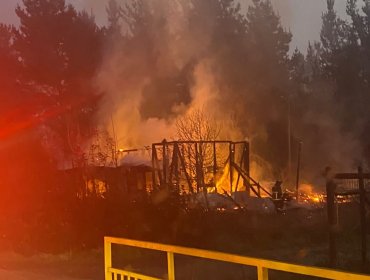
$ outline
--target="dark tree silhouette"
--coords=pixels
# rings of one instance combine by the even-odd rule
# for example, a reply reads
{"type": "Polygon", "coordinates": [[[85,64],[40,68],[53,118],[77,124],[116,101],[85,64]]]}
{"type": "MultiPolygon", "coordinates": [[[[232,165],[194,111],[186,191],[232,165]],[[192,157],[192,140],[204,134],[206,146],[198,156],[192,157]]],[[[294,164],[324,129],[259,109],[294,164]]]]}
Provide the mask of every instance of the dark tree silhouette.
{"type": "Polygon", "coordinates": [[[66,154],[79,154],[79,146],[83,140],[88,135],[96,101],[97,93],[93,83],[93,79],[99,66],[102,55],[102,32],[96,25],[93,17],[84,12],[77,12],[71,5],[67,5],[64,0],[51,1],[39,0],[24,0],[22,5],[18,5],[16,12],[20,20],[20,26],[16,34],[14,45],[22,63],[22,77],[21,81],[24,87],[28,87],[28,92],[37,93],[43,101],[38,111],[39,117],[44,121],[48,121],[48,125],[59,135],[61,145],[66,154]]]}

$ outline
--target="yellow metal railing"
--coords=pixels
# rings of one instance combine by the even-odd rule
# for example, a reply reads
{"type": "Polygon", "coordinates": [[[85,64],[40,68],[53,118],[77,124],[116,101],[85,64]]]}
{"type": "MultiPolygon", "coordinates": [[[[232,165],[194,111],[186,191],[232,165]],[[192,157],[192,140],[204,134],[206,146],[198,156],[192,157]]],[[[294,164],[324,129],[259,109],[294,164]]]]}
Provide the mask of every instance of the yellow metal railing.
{"type": "Polygon", "coordinates": [[[298,265],[268,260],[253,258],[230,254],[190,248],[147,242],[118,238],[105,237],[104,243],[105,265],[105,280],[116,280],[120,274],[120,279],[125,279],[146,280],[160,280],[162,279],[143,275],[124,270],[118,269],[112,267],[112,244],[124,245],[133,247],[165,252],[167,253],[168,273],[168,280],[175,280],[175,269],[174,256],[175,254],[225,262],[248,266],[256,267],[257,269],[258,280],[269,280],[268,273],[269,269],[279,271],[317,277],[327,279],[350,280],[370,280],[370,276],[351,273],[322,268],[298,265]]]}

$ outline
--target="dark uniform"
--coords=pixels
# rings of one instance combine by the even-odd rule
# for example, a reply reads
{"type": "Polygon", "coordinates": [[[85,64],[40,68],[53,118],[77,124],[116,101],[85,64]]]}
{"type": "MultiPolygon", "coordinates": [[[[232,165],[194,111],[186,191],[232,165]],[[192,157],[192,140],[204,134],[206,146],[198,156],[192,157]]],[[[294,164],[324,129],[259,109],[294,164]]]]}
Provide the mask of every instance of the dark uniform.
{"type": "Polygon", "coordinates": [[[275,185],[272,188],[272,198],[275,199],[282,199],[282,182],[280,181],[276,181],[275,185]]]}

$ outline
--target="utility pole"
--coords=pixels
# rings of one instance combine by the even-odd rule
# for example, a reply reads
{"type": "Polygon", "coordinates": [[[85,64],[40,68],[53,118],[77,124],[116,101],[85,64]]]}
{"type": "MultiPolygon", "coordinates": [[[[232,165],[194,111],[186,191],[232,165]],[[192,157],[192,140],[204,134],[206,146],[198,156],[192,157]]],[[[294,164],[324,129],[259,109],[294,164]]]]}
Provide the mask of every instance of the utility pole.
{"type": "Polygon", "coordinates": [[[111,122],[113,135],[114,143],[114,153],[112,154],[113,160],[115,167],[118,167],[118,150],[117,135],[115,129],[115,127],[113,117],[111,113],[111,122]]]}
{"type": "Polygon", "coordinates": [[[300,140],[298,143],[298,151],[297,162],[297,166],[296,183],[296,200],[298,203],[299,199],[299,187],[300,171],[301,154],[302,143],[300,140]]]}
{"type": "Polygon", "coordinates": [[[363,171],[362,167],[358,167],[359,186],[360,202],[360,211],[361,231],[361,242],[362,246],[361,251],[363,265],[367,264],[367,235],[366,214],[366,195],[363,171]]]}
{"type": "Polygon", "coordinates": [[[289,186],[291,183],[291,178],[292,178],[291,174],[292,160],[291,143],[291,103],[290,98],[289,96],[287,101],[288,103],[288,176],[287,174],[288,179],[288,181],[287,179],[289,186]]]}
{"type": "Polygon", "coordinates": [[[287,143],[288,147],[287,170],[287,184],[289,188],[292,184],[292,160],[291,141],[292,130],[291,128],[292,124],[291,117],[291,97],[289,94],[287,97],[283,96],[279,96],[286,102],[287,102],[288,109],[287,116],[287,143]]]}

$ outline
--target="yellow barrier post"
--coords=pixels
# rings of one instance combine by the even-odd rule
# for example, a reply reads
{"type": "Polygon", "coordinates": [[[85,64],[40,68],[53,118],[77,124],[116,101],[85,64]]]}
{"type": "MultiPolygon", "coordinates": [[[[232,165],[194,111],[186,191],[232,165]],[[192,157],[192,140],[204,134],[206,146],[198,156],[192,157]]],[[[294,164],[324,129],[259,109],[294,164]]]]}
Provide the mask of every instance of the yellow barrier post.
{"type": "Polygon", "coordinates": [[[171,252],[167,252],[167,256],[168,270],[168,280],[175,280],[175,273],[174,258],[174,254],[171,252]]]}
{"type": "Polygon", "coordinates": [[[268,269],[261,266],[258,266],[257,269],[258,276],[258,280],[268,280],[268,269]]]}
{"type": "Polygon", "coordinates": [[[106,237],[104,240],[104,251],[105,269],[105,280],[110,280],[112,279],[111,275],[112,275],[109,269],[112,268],[112,253],[111,249],[112,245],[111,241],[106,237]]]}
{"type": "MultiPolygon", "coordinates": [[[[111,248],[112,244],[115,244],[164,252],[167,252],[168,276],[168,280],[175,280],[175,272],[174,255],[181,255],[230,263],[255,267],[257,268],[258,280],[268,280],[268,274],[269,270],[275,270],[283,272],[292,273],[303,275],[318,277],[326,279],[343,280],[370,280],[370,275],[363,275],[330,269],[292,264],[276,261],[254,258],[243,256],[224,253],[184,247],[132,240],[121,238],[105,237],[105,269],[106,280],[112,280],[112,274],[113,272],[120,275],[131,275],[131,272],[119,269],[112,268],[112,255],[111,248]]],[[[151,280],[161,280],[158,278],[139,274],[135,274],[136,279],[151,280]]]]}

